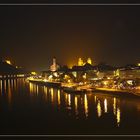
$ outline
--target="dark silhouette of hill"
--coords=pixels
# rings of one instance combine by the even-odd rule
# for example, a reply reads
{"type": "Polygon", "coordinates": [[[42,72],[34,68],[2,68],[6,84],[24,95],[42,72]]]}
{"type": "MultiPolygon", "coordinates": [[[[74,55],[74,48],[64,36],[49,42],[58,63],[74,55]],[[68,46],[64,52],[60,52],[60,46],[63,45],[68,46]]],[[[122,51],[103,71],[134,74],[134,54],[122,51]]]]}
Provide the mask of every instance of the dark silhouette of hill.
{"type": "Polygon", "coordinates": [[[17,74],[26,74],[31,73],[29,71],[25,70],[22,68],[17,68],[14,66],[2,61],[0,61],[0,75],[6,75],[10,74],[8,75],[12,74],[10,75],[17,74]]]}

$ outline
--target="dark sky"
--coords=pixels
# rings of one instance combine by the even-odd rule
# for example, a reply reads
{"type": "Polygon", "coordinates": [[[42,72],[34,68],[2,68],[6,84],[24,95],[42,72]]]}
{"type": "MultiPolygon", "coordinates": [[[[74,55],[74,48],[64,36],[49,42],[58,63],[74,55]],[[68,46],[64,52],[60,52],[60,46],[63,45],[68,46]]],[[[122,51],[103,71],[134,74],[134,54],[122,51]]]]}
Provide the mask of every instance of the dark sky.
{"type": "Polygon", "coordinates": [[[77,60],[80,56],[85,60],[90,56],[96,64],[102,61],[112,65],[124,65],[130,63],[136,63],[140,62],[140,5],[134,6],[94,6],[52,6],[28,6],[4,6],[0,5],[0,54],[3,58],[7,58],[11,60],[18,65],[22,66],[31,70],[43,70],[47,69],[52,62],[52,58],[55,56],[57,58],[57,62],[63,65],[66,64],[70,65],[77,64],[77,60]]]}

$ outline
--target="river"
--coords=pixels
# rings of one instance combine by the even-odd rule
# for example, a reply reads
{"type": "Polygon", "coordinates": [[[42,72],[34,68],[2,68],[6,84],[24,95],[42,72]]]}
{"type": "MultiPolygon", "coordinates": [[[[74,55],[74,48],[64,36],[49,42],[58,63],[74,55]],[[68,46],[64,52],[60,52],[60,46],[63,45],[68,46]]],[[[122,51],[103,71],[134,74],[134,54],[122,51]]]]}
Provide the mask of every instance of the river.
{"type": "Polygon", "coordinates": [[[78,95],[66,93],[59,89],[36,85],[32,83],[29,83],[26,79],[20,78],[21,79],[7,80],[0,81],[0,134],[21,134],[25,135],[32,134],[36,135],[40,134],[51,135],[95,135],[95,134],[99,135],[106,134],[110,135],[115,134],[130,134],[140,134],[140,99],[115,96],[112,94],[105,94],[101,92],[96,93],[94,92],[89,92],[85,94],[78,95]]]}

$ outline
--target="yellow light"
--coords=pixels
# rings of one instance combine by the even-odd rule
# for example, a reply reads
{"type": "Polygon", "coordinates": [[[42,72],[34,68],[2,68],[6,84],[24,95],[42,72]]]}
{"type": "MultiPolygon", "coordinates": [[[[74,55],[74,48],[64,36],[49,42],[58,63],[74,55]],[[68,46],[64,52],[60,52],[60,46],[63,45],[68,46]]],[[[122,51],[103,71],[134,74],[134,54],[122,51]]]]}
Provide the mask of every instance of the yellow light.
{"type": "Polygon", "coordinates": [[[138,63],[138,66],[140,66],[140,63],[138,63]]]}
{"type": "Polygon", "coordinates": [[[42,80],[45,82],[47,82],[47,79],[42,80]]]}
{"type": "Polygon", "coordinates": [[[88,104],[87,95],[85,94],[84,102],[85,114],[87,118],[88,116],[88,104]]]}
{"type": "Polygon", "coordinates": [[[117,121],[118,127],[120,124],[120,110],[121,109],[117,108],[117,121]]]}
{"type": "Polygon", "coordinates": [[[58,77],[58,73],[56,71],[54,74],[55,77],[58,77]]]}
{"type": "Polygon", "coordinates": [[[108,83],[108,81],[104,81],[103,84],[106,86],[108,83]]]}
{"type": "Polygon", "coordinates": [[[97,97],[95,95],[94,98],[95,103],[96,103],[97,97]]]}
{"type": "Polygon", "coordinates": [[[8,79],[8,99],[9,105],[11,105],[11,101],[12,95],[11,90],[10,81],[8,79]]]}
{"type": "Polygon", "coordinates": [[[87,61],[87,63],[92,64],[92,62],[91,58],[88,58],[87,61]]]}
{"type": "Polygon", "coordinates": [[[88,78],[87,77],[86,72],[83,76],[84,79],[88,78]]]}
{"type": "Polygon", "coordinates": [[[77,116],[78,113],[78,100],[76,96],[74,101],[75,103],[75,112],[77,116]]]}
{"type": "Polygon", "coordinates": [[[116,98],[114,98],[113,101],[114,102],[113,105],[113,110],[115,116],[116,114],[116,98]]]}
{"type": "Polygon", "coordinates": [[[102,113],[100,101],[98,101],[97,106],[97,111],[98,117],[100,117],[102,113]]]}
{"type": "Polygon", "coordinates": [[[71,103],[71,95],[69,93],[68,98],[68,104],[70,107],[71,103]]]}
{"type": "Polygon", "coordinates": [[[52,81],[53,77],[51,74],[48,78],[48,80],[52,81]]]}
{"type": "Polygon", "coordinates": [[[47,96],[47,88],[48,87],[44,86],[44,91],[47,96]]]}
{"type": "Polygon", "coordinates": [[[31,72],[32,75],[36,75],[37,73],[33,71],[34,72],[31,72]]]}
{"type": "Polygon", "coordinates": [[[107,112],[107,100],[105,98],[104,103],[104,110],[106,114],[107,112]]]}
{"type": "Polygon", "coordinates": [[[120,70],[118,68],[115,72],[114,70],[114,76],[120,76],[120,70]]]}
{"type": "Polygon", "coordinates": [[[34,84],[30,83],[29,84],[30,93],[33,93],[34,89],[33,91],[33,85],[34,84]]]}
{"type": "Polygon", "coordinates": [[[52,87],[51,90],[51,95],[50,93],[51,97],[51,102],[53,102],[54,96],[54,91],[52,87]]]}
{"type": "Polygon", "coordinates": [[[58,104],[59,106],[61,102],[60,97],[60,90],[58,88],[58,104]]]}
{"type": "Polygon", "coordinates": [[[78,66],[83,66],[84,64],[82,59],[80,57],[78,60],[78,66]]]}
{"type": "Polygon", "coordinates": [[[5,60],[6,63],[12,65],[11,61],[9,60],[5,60]]]}

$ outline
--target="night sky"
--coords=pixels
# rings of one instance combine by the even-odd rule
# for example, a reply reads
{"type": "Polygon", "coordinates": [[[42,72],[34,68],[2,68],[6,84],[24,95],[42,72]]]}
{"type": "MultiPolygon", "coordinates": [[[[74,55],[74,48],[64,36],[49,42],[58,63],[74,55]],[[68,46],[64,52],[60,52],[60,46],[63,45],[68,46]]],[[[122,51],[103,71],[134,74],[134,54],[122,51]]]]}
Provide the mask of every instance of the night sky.
{"type": "Polygon", "coordinates": [[[71,65],[77,64],[77,58],[82,57],[85,61],[88,57],[92,58],[94,63],[97,64],[101,62],[105,62],[112,65],[122,66],[122,65],[140,62],[140,5],[134,6],[76,6],[18,6],[4,6],[0,5],[0,56],[5,59],[10,59],[14,63],[20,66],[22,66],[31,70],[47,70],[52,63],[52,59],[55,55],[59,64],[72,66],[71,65]]]}

